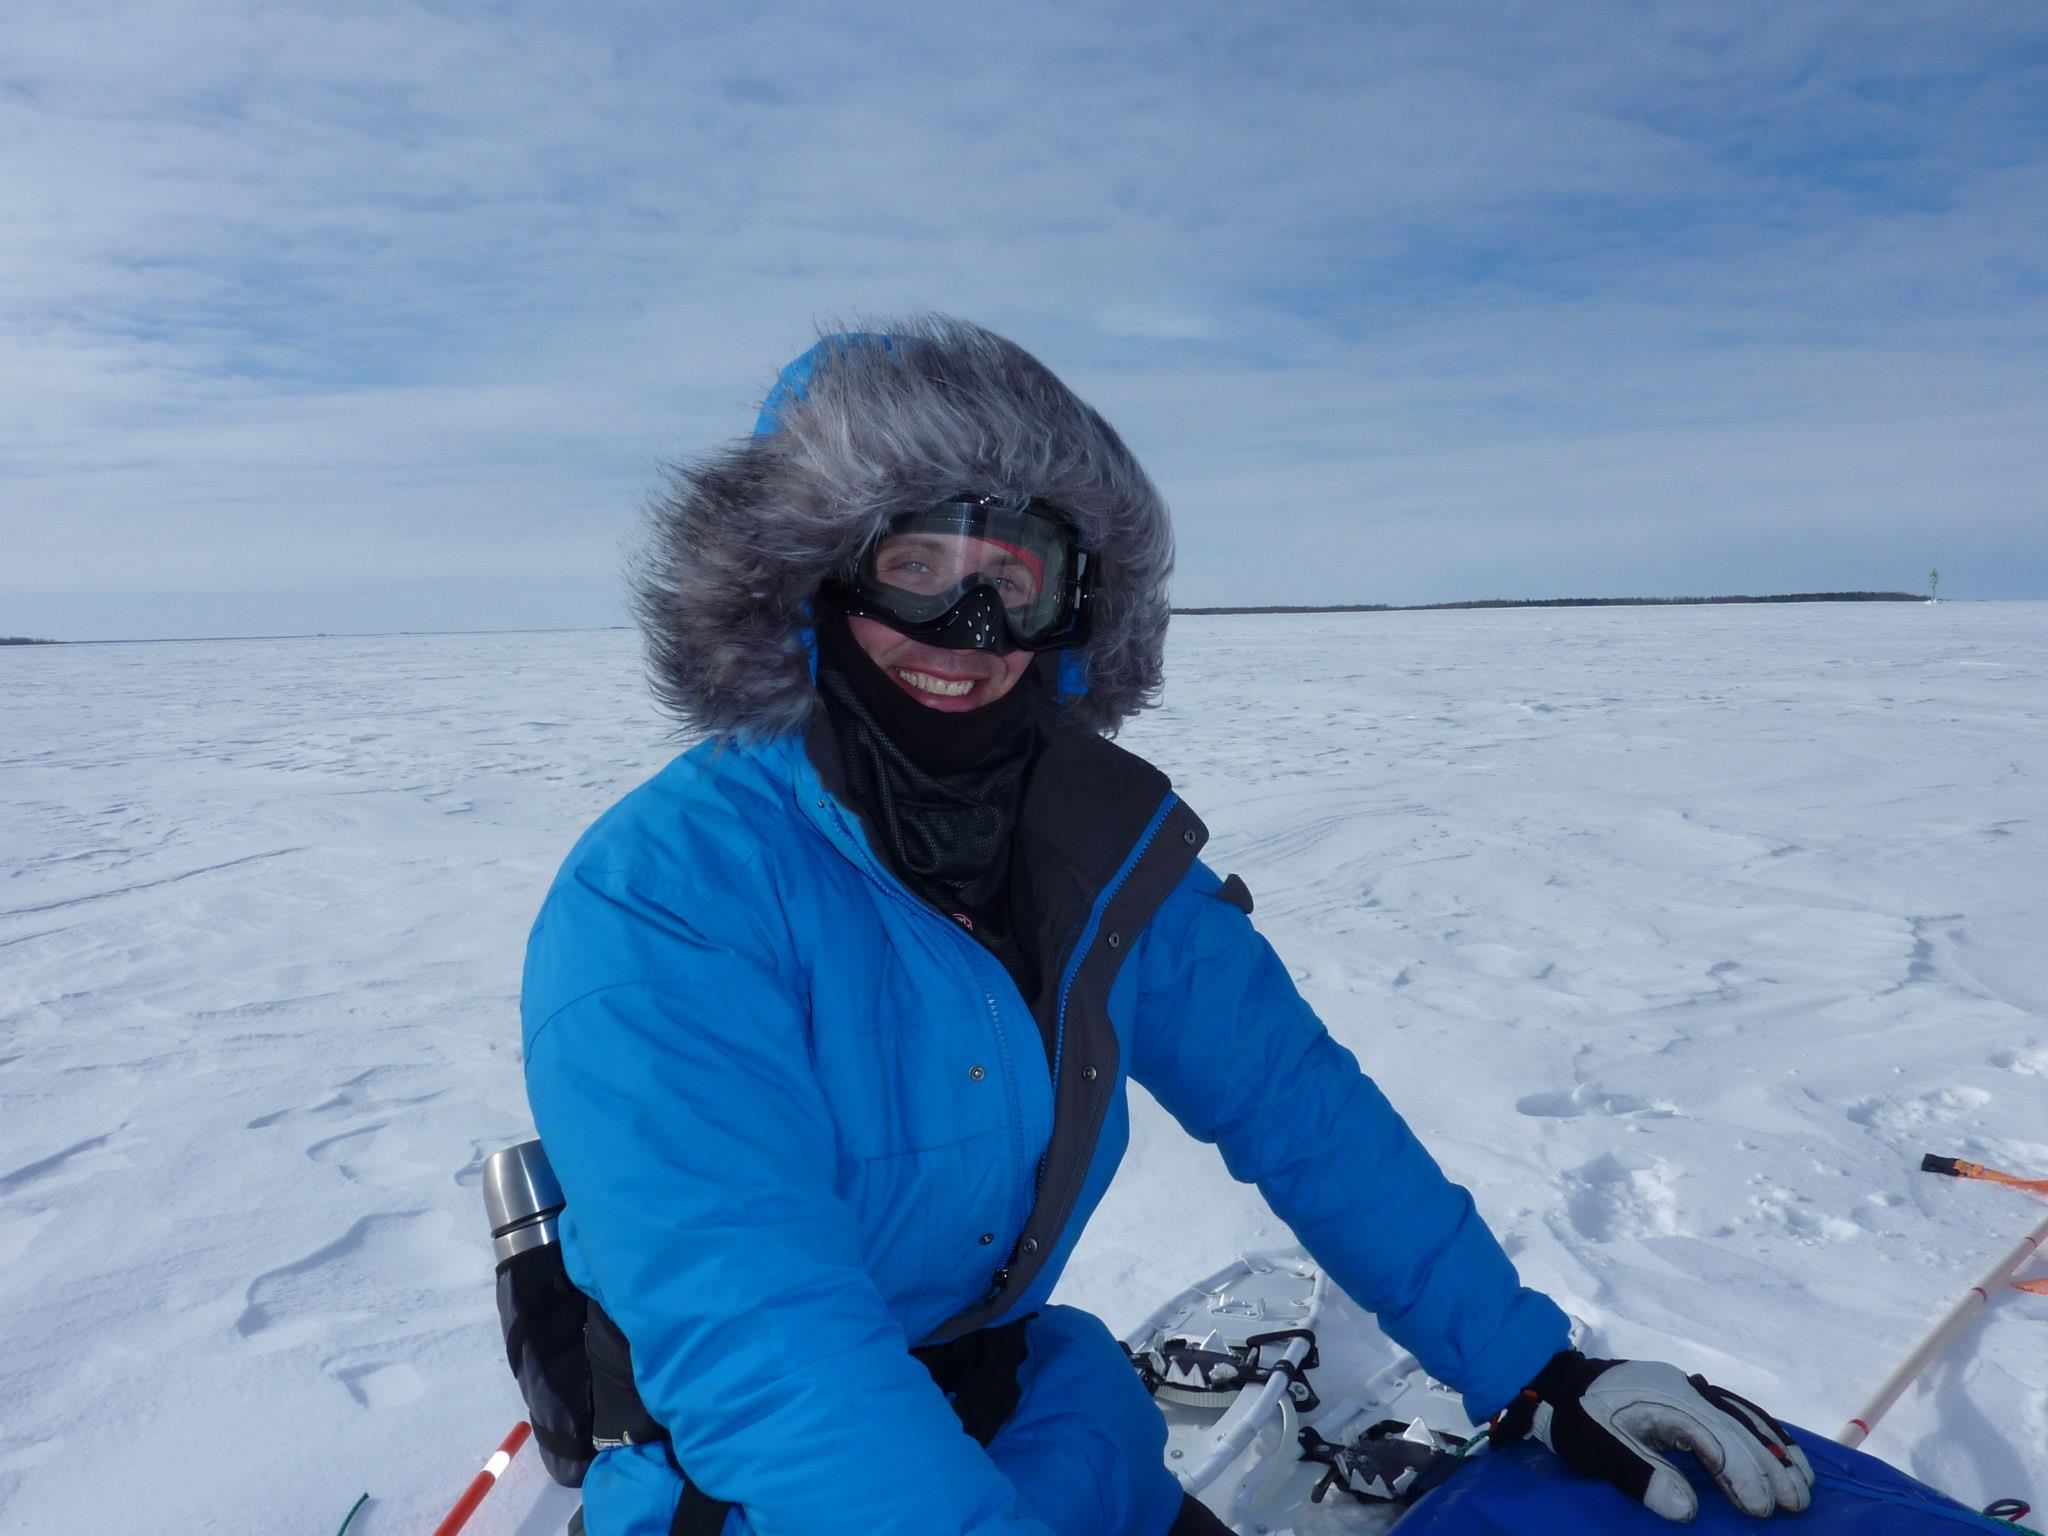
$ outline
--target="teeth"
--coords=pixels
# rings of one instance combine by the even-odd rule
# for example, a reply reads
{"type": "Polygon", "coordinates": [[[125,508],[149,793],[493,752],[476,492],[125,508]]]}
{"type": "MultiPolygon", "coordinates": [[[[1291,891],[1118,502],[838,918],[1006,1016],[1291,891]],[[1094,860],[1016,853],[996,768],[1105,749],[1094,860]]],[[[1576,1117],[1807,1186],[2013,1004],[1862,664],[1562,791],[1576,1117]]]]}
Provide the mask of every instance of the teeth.
{"type": "Polygon", "coordinates": [[[949,681],[918,671],[898,669],[898,675],[907,683],[918,690],[944,697],[959,697],[968,694],[974,686],[973,681],[949,681]]]}

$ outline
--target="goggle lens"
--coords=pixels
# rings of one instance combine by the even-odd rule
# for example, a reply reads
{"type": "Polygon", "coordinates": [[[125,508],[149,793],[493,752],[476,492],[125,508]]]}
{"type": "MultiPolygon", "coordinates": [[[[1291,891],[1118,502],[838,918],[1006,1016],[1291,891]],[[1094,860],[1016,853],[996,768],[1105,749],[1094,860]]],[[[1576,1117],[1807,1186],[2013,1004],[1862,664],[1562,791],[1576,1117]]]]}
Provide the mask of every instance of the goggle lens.
{"type": "Polygon", "coordinates": [[[1081,555],[1066,523],[1039,510],[993,511],[981,503],[962,501],[896,518],[863,555],[854,584],[859,596],[886,617],[911,626],[940,622],[969,593],[982,586],[997,596],[1011,640],[1027,647],[1072,625],[1081,555]]]}

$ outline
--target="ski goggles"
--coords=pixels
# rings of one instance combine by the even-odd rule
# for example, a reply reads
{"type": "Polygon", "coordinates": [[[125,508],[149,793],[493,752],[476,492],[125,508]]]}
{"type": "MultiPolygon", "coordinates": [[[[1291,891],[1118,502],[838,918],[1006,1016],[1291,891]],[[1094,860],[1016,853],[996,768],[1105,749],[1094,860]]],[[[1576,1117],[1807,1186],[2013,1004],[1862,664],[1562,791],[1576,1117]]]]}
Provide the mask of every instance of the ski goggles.
{"type": "Polygon", "coordinates": [[[848,613],[874,618],[911,637],[942,648],[996,651],[1044,650],[1085,641],[1091,562],[1068,518],[1051,504],[1034,500],[1021,509],[1006,509],[985,498],[961,498],[893,518],[860,555],[851,577],[835,584],[848,613]]]}

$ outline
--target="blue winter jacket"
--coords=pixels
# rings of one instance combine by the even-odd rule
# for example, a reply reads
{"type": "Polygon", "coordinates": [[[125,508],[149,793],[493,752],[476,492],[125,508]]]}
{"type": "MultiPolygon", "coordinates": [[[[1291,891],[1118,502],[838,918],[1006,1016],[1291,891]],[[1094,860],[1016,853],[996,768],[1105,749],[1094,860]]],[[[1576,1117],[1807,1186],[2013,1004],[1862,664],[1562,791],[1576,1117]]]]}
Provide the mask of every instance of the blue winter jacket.
{"type": "MultiPolygon", "coordinates": [[[[1041,869],[1063,932],[1042,942],[1043,994],[1027,1001],[997,958],[888,872],[798,736],[707,743],[683,755],[601,818],[569,854],[531,934],[523,992],[527,1085],[535,1122],[569,1200],[561,1231],[570,1274],[625,1332],[644,1405],[673,1435],[674,1464],[762,1536],[855,1532],[1049,1536],[992,1455],[970,1438],[909,1348],[1041,1309],[1128,1144],[1127,1075],[1143,1083],[1192,1135],[1216,1144],[1341,1286],[1437,1376],[1459,1387],[1475,1421],[1497,1411],[1566,1341],[1566,1320],[1552,1301],[1524,1287],[1461,1187],[1451,1184],[1345,1048],[1330,1039],[1251,922],[1197,855],[1206,832],[1154,769],[1096,736],[1070,732],[1035,768],[1018,849],[1041,869]]],[[[683,1484],[658,1446],[603,1452],[584,1489],[593,1536],[665,1532],[683,1484]]]]}

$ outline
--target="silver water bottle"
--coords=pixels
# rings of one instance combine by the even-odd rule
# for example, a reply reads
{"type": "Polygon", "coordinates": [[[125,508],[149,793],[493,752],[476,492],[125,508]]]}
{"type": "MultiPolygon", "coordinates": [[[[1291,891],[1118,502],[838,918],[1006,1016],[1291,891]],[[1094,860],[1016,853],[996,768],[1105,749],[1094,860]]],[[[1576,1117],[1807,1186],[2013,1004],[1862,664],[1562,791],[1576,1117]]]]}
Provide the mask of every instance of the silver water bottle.
{"type": "Polygon", "coordinates": [[[539,1140],[530,1140],[493,1153],[484,1163],[482,1185],[496,1261],[500,1268],[520,1253],[559,1242],[559,1216],[566,1202],[539,1140]]]}
{"type": "Polygon", "coordinates": [[[484,1162],[482,1185],[496,1261],[496,1300],[509,1363],[519,1383],[535,1431],[540,1457],[555,1482],[579,1487],[596,1451],[591,1439],[589,1366],[583,1343],[587,1301],[566,1277],[558,1224],[566,1199],[538,1140],[530,1140],[495,1153],[484,1162]]]}

